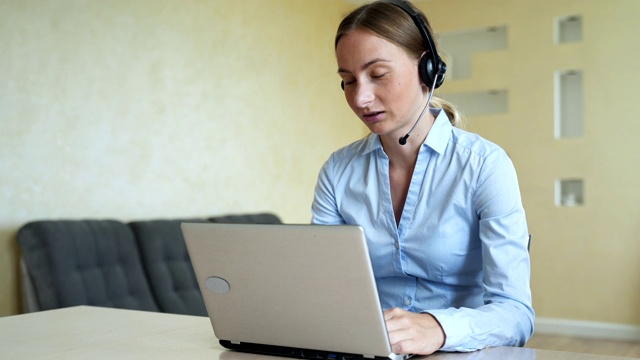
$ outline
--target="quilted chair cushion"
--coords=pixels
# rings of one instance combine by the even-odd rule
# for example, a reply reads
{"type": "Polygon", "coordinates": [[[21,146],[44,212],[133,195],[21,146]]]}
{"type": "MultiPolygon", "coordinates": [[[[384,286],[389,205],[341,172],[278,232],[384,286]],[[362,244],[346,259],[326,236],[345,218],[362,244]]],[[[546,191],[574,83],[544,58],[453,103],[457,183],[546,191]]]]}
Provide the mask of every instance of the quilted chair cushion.
{"type": "MultiPolygon", "coordinates": [[[[206,222],[206,219],[189,219],[177,220],[166,220],[136,221],[129,224],[133,231],[137,240],[143,264],[153,293],[161,312],[192,315],[207,316],[207,312],[197,281],[180,227],[181,222],[206,222]]],[[[207,221],[222,223],[260,223],[264,224],[281,223],[280,219],[275,215],[268,213],[232,215],[211,218],[207,221]]]]}
{"type": "Polygon", "coordinates": [[[216,223],[229,223],[252,224],[278,224],[282,223],[278,216],[274,214],[270,213],[259,213],[257,214],[235,215],[229,215],[210,218],[209,217],[208,221],[216,223]]]}
{"type": "Polygon", "coordinates": [[[28,223],[20,229],[17,240],[34,286],[40,309],[45,310],[80,305],[88,305],[153,311],[159,311],[146,280],[135,240],[129,227],[120,222],[111,220],[58,220],[56,221],[39,221],[28,223]]]}
{"type": "Polygon", "coordinates": [[[203,219],[192,219],[188,220],[166,220],[136,221],[129,224],[135,234],[142,257],[142,261],[153,293],[161,312],[192,315],[206,316],[207,313],[180,227],[181,222],[207,222],[203,219]]]}

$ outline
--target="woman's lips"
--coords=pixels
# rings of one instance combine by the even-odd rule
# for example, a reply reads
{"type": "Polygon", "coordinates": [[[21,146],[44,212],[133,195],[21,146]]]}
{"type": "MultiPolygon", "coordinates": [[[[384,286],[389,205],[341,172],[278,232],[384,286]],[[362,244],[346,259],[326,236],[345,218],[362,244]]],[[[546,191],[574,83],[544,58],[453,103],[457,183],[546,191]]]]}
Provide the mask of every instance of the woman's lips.
{"type": "Polygon", "coordinates": [[[369,112],[362,115],[363,120],[368,123],[371,123],[379,121],[383,118],[385,112],[381,111],[376,111],[378,112],[369,112]]]}

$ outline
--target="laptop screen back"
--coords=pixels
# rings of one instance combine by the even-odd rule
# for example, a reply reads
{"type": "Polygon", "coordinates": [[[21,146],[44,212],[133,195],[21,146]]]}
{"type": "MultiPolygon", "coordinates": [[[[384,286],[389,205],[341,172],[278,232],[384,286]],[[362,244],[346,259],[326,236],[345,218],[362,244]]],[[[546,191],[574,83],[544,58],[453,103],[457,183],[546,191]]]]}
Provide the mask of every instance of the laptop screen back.
{"type": "Polygon", "coordinates": [[[363,230],[357,226],[221,224],[203,223],[183,223],[182,230],[216,338],[237,343],[242,342],[387,357],[391,352],[363,230]]]}

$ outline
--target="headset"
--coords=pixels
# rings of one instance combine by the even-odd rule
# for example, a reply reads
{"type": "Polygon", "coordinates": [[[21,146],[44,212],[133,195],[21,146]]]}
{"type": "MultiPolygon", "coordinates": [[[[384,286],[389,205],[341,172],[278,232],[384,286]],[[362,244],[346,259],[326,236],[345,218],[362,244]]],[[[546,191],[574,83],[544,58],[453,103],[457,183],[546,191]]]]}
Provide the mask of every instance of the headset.
{"type": "MultiPolygon", "coordinates": [[[[419,31],[423,40],[425,49],[429,53],[421,57],[419,64],[419,72],[421,81],[428,86],[432,86],[431,91],[441,86],[444,81],[447,66],[437,53],[435,44],[430,35],[426,25],[419,13],[405,0],[385,0],[384,2],[397,6],[411,17],[419,31]]],[[[344,91],[344,80],[340,85],[344,91]]]]}
{"type": "Polygon", "coordinates": [[[428,87],[431,83],[433,86],[432,91],[441,86],[444,81],[447,66],[437,53],[435,44],[427,29],[426,25],[419,13],[405,0],[387,0],[385,1],[402,9],[411,17],[418,29],[426,46],[425,49],[429,53],[422,57],[419,64],[419,71],[421,79],[428,87]]]}

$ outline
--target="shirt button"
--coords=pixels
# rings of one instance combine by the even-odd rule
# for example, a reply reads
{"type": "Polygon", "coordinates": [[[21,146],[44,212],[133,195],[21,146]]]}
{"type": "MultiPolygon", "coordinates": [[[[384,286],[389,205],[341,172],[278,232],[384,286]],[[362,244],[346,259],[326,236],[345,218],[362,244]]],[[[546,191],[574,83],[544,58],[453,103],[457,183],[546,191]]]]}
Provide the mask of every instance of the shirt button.
{"type": "Polygon", "coordinates": [[[397,241],[395,241],[395,245],[394,243],[396,249],[399,249],[399,242],[397,241]]]}
{"type": "Polygon", "coordinates": [[[405,299],[405,305],[409,306],[411,304],[411,300],[413,300],[409,297],[405,299]]]}

